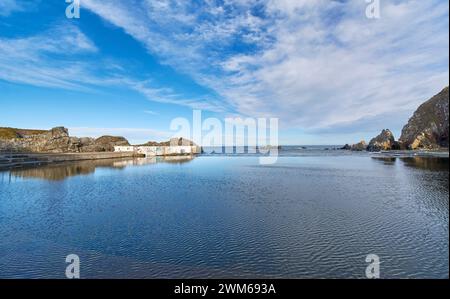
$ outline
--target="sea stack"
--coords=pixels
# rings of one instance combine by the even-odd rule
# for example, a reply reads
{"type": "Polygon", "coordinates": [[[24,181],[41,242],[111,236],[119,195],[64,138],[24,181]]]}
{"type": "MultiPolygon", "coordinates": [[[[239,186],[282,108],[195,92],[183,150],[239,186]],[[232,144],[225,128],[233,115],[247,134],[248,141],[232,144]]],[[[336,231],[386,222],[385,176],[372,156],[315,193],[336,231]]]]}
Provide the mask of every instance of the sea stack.
{"type": "Polygon", "coordinates": [[[371,140],[367,148],[367,150],[372,152],[383,151],[389,150],[398,149],[398,144],[395,140],[393,133],[388,129],[384,129],[379,135],[371,140]]]}

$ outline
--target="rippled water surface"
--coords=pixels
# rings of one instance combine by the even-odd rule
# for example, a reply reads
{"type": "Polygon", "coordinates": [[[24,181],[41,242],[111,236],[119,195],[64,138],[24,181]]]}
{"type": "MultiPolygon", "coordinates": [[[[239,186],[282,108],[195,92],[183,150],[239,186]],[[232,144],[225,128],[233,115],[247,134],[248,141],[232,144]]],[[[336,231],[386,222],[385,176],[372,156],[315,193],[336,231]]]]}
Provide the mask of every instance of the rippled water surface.
{"type": "Polygon", "coordinates": [[[449,274],[449,180],[448,159],[412,158],[373,158],[368,155],[330,155],[282,156],[275,165],[259,165],[257,157],[204,156],[185,160],[128,160],[87,162],[13,171],[0,173],[0,278],[64,278],[66,255],[74,253],[81,257],[81,276],[87,278],[365,278],[365,256],[376,253],[381,259],[381,276],[385,278],[448,278],[449,274]]]}

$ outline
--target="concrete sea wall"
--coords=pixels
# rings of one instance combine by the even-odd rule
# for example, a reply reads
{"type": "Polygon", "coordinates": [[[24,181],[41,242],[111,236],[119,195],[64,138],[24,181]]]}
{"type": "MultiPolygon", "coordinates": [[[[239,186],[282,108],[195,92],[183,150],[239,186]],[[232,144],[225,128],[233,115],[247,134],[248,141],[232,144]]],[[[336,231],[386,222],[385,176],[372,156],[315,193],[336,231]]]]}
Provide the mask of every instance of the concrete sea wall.
{"type": "Polygon", "coordinates": [[[35,153],[27,154],[0,154],[0,170],[21,167],[29,167],[59,163],[79,161],[114,159],[128,158],[139,157],[143,157],[144,155],[131,152],[102,152],[98,153],[76,153],[54,154],[33,154],[35,153]]]}

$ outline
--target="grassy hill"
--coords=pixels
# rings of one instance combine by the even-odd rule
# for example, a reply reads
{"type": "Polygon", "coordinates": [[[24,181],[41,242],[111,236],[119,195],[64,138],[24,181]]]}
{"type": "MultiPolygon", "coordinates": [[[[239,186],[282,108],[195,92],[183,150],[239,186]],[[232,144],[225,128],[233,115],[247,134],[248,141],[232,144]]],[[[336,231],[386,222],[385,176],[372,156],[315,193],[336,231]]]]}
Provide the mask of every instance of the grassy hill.
{"type": "Polygon", "coordinates": [[[26,136],[36,135],[41,134],[46,132],[48,131],[43,130],[25,129],[21,129],[5,127],[0,127],[0,139],[22,138],[26,136]]]}

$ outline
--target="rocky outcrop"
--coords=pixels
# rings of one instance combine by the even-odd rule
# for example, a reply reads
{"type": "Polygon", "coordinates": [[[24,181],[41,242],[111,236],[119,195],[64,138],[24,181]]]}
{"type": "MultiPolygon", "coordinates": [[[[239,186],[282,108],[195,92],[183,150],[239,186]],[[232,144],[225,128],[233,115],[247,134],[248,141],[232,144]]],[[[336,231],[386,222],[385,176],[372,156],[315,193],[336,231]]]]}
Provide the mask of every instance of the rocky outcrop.
{"type": "Polygon", "coordinates": [[[97,139],[87,138],[80,138],[80,152],[114,152],[114,146],[130,146],[129,142],[124,137],[112,136],[103,136],[97,139]]]}
{"type": "Polygon", "coordinates": [[[28,135],[20,136],[19,135],[14,138],[3,138],[0,146],[0,150],[22,151],[31,152],[46,152],[61,153],[68,152],[71,147],[71,139],[66,128],[61,127],[57,127],[43,133],[39,134],[28,135]]]}
{"type": "Polygon", "coordinates": [[[442,91],[420,106],[411,118],[406,126],[404,127],[399,141],[406,147],[413,150],[418,149],[437,149],[443,147],[449,148],[449,88],[445,87],[442,91]]]}
{"type": "Polygon", "coordinates": [[[367,145],[365,141],[363,140],[359,142],[359,143],[351,145],[347,144],[343,147],[339,149],[343,150],[360,151],[365,151],[367,149],[367,145]]]}
{"type": "Polygon", "coordinates": [[[358,143],[351,146],[351,150],[354,151],[365,151],[367,149],[367,145],[365,141],[363,140],[358,143]]]}
{"type": "Polygon", "coordinates": [[[148,142],[142,146],[194,146],[196,145],[194,142],[184,138],[173,138],[168,141],[164,142],[156,142],[152,141],[148,142]]]}
{"type": "Polygon", "coordinates": [[[45,152],[46,153],[68,153],[91,152],[114,152],[114,146],[129,145],[128,141],[122,137],[104,136],[97,139],[89,138],[84,138],[70,137],[69,134],[68,129],[63,127],[57,127],[47,131],[41,131],[44,133],[19,136],[12,138],[0,138],[0,151],[15,151],[37,153],[45,152]]]}
{"type": "Polygon", "coordinates": [[[398,146],[397,142],[396,142],[393,134],[389,129],[385,129],[376,137],[372,139],[367,147],[367,150],[373,152],[389,150],[396,149],[398,146]]]}

